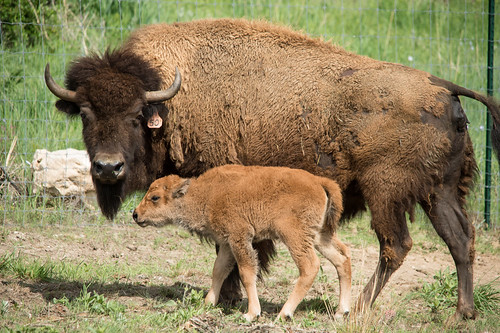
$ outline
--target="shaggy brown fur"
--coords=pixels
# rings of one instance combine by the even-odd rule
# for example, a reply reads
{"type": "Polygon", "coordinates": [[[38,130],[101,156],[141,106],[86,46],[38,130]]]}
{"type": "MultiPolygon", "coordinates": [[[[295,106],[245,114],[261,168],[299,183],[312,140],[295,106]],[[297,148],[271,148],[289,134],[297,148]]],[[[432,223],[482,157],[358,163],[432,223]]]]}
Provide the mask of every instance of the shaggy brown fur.
{"type": "Polygon", "coordinates": [[[292,317],[295,309],[310,288],[319,270],[320,264],[315,248],[327,258],[337,269],[340,287],[340,303],[335,316],[341,317],[350,311],[351,270],[349,249],[337,238],[335,231],[342,212],[342,194],[337,184],[330,179],[315,176],[302,170],[276,167],[246,167],[239,165],[227,165],[211,169],[196,179],[184,179],[174,175],[155,180],[133,214],[134,220],[142,227],[149,225],[158,227],[174,223],[202,236],[214,240],[220,247],[213,271],[212,286],[205,299],[205,303],[217,304],[222,284],[236,261],[248,298],[248,312],[243,316],[250,321],[259,316],[261,311],[256,288],[256,279],[259,266],[252,242],[265,239],[281,239],[288,248],[299,270],[300,274],[291,295],[279,314],[279,318],[292,317]]]}
{"type": "MultiPolygon", "coordinates": [[[[376,271],[358,301],[357,308],[362,309],[373,302],[393,272],[401,265],[412,244],[407,228],[406,213],[412,218],[414,206],[418,203],[423,207],[436,230],[449,247],[457,268],[459,289],[457,316],[474,317],[472,270],[474,251],[474,230],[464,209],[465,197],[470,189],[476,168],[471,142],[467,130],[467,119],[457,95],[469,96],[486,104],[494,120],[493,135],[500,138],[500,111],[495,102],[456,85],[418,70],[353,54],[333,45],[269,23],[223,19],[147,26],[135,31],[123,47],[111,55],[122,60],[122,53],[141,59],[148,70],[137,76],[110,63],[109,76],[91,75],[87,81],[74,84],[76,72],[80,75],[82,59],[73,64],[67,77],[68,86],[76,90],[81,101],[78,106],[83,114],[88,114],[84,120],[84,137],[89,151],[104,150],[126,158],[127,173],[125,179],[114,185],[95,183],[104,188],[116,186],[112,207],[102,210],[113,217],[124,195],[137,188],[145,188],[157,177],[172,173],[184,176],[195,176],[214,166],[228,164],[290,166],[335,179],[343,191],[345,205],[343,217],[348,218],[368,207],[372,214],[372,225],[380,242],[380,258],[376,271]],[[136,128],[129,110],[149,109],[134,92],[150,89],[144,83],[151,68],[161,77],[160,88],[167,88],[172,81],[176,65],[180,69],[183,78],[181,91],[165,104],[162,129],[148,129],[143,118],[136,128]],[[127,108],[115,108],[110,102],[123,95],[122,85],[131,85],[127,108]],[[102,89],[90,95],[91,83],[101,79],[102,89]],[[104,100],[110,108],[98,109],[90,100],[104,100]]],[[[259,253],[262,264],[266,265],[272,242],[263,242],[259,253]]],[[[73,112],[79,108],[58,106],[62,111],[73,112]]],[[[225,288],[221,292],[234,293],[237,289],[225,288]]],[[[497,152],[499,142],[494,140],[497,152]]]]}

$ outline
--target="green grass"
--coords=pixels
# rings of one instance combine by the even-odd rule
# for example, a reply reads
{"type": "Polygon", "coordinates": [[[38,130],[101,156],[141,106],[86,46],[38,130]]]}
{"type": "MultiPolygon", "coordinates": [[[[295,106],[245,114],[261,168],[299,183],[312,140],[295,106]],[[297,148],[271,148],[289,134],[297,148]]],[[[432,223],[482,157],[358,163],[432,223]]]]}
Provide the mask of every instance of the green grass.
{"type": "MultiPolygon", "coordinates": [[[[178,228],[144,229],[127,226],[89,226],[81,227],[63,226],[29,227],[7,229],[0,240],[0,249],[13,249],[0,257],[0,328],[0,332],[33,331],[119,332],[196,330],[201,331],[257,331],[271,328],[294,331],[302,329],[307,332],[336,330],[340,332],[393,332],[422,331],[426,332],[491,331],[497,326],[500,302],[498,281],[475,285],[475,303],[480,315],[477,320],[452,324],[446,321],[455,311],[456,293],[456,276],[447,270],[438,271],[432,281],[421,283],[415,291],[389,287],[385,288],[374,308],[365,315],[340,322],[332,319],[338,300],[338,283],[334,268],[323,266],[305,300],[299,305],[293,321],[272,323],[290,292],[297,275],[297,269],[284,246],[279,245],[277,258],[271,267],[271,273],[257,284],[263,312],[262,316],[256,323],[248,324],[241,318],[247,307],[246,300],[232,305],[204,306],[204,297],[210,285],[211,269],[216,256],[213,247],[199,241],[196,237],[177,233],[178,228]],[[59,250],[43,255],[43,250],[53,247],[55,241],[65,253],[59,250]],[[95,259],[89,246],[104,250],[95,259]],[[133,241],[139,249],[133,251],[126,248],[133,241]],[[127,252],[123,255],[114,256],[121,251],[127,252]],[[32,247],[43,249],[33,251],[32,247]],[[161,237],[161,242],[154,244],[161,237]]],[[[355,235],[364,245],[353,244],[350,249],[359,250],[369,247],[376,248],[378,244],[371,242],[372,232],[360,227],[355,235]]],[[[354,280],[353,302],[362,287],[354,280]]],[[[348,242],[343,235],[351,232],[344,227],[340,238],[348,242]]],[[[422,256],[427,254],[418,247],[413,250],[422,256]]],[[[359,273],[361,267],[353,264],[353,273],[359,273]]],[[[444,250],[438,245],[437,252],[444,250]]]]}
{"type": "MultiPolygon", "coordinates": [[[[75,330],[71,325],[78,321],[78,331],[117,331],[140,331],[142,326],[157,329],[176,330],[193,317],[210,314],[221,316],[221,309],[204,306],[204,292],[180,285],[171,287],[150,286],[146,287],[139,284],[128,286],[115,281],[116,273],[125,274],[123,265],[78,264],[59,262],[46,262],[42,264],[37,260],[31,260],[24,256],[15,256],[11,254],[0,258],[0,278],[23,280],[34,288],[41,283],[45,283],[55,296],[49,299],[44,306],[32,307],[31,311],[35,316],[45,317],[47,312],[57,313],[56,310],[62,308],[64,312],[64,319],[61,325],[56,325],[55,332],[68,329],[75,330]],[[147,309],[142,309],[142,304],[124,303],[111,299],[117,293],[139,293],[149,304],[147,309]],[[156,297],[162,298],[171,297],[169,301],[155,301],[156,297]],[[116,272],[110,272],[108,266],[115,266],[116,272]],[[149,295],[148,290],[156,290],[154,295],[149,295]],[[138,306],[142,311],[136,314],[138,306]]],[[[3,300],[0,304],[0,322],[19,322],[6,331],[29,331],[33,329],[49,329],[52,324],[45,326],[17,316],[23,313],[23,305],[3,300]]],[[[133,269],[136,277],[138,272],[150,276],[161,272],[146,270],[142,265],[133,269]]]]}
{"type": "MultiPolygon", "coordinates": [[[[417,295],[425,300],[426,305],[433,313],[454,311],[456,306],[458,280],[456,272],[445,271],[440,271],[434,275],[434,281],[431,283],[425,283],[417,293],[417,295]]],[[[476,285],[474,289],[474,301],[475,309],[482,313],[498,313],[500,310],[500,290],[496,289],[492,283],[476,285]]]]}
{"type": "Polygon", "coordinates": [[[70,300],[65,296],[59,299],[53,299],[53,304],[61,304],[76,312],[82,312],[86,311],[93,314],[102,315],[111,315],[116,318],[117,315],[123,313],[126,307],[118,302],[107,300],[105,296],[98,294],[95,290],[93,293],[88,291],[88,285],[84,285],[78,297],[72,300],[70,300]]]}

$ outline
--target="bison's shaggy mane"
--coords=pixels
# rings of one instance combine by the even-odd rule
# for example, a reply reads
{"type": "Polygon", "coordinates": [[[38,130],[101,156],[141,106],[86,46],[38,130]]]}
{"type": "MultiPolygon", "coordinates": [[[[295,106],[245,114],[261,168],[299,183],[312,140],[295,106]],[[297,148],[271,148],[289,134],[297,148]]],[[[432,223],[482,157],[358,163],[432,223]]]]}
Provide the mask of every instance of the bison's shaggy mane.
{"type": "MultiPolygon", "coordinates": [[[[139,79],[144,91],[155,91],[160,88],[162,81],[160,73],[141,57],[126,49],[121,49],[111,50],[109,49],[101,56],[95,53],[88,56],[81,57],[73,61],[68,70],[65,81],[67,89],[74,91],[79,87],[84,86],[90,78],[102,72],[109,71],[116,73],[128,74],[139,79]]],[[[79,113],[79,108],[75,103],[59,100],[55,105],[61,110],[70,110],[67,114],[76,115],[79,113]]],[[[152,112],[150,108],[145,108],[146,114],[143,116],[147,119],[150,117],[152,112]]]]}
{"type": "Polygon", "coordinates": [[[66,85],[68,89],[75,90],[80,86],[84,85],[88,78],[95,75],[101,71],[110,69],[118,73],[124,73],[129,74],[141,79],[144,90],[158,90],[162,81],[157,70],[153,69],[146,61],[129,51],[122,49],[112,50],[108,49],[102,57],[96,54],[92,54],[88,56],[77,59],[71,65],[66,78],[66,85]]]}

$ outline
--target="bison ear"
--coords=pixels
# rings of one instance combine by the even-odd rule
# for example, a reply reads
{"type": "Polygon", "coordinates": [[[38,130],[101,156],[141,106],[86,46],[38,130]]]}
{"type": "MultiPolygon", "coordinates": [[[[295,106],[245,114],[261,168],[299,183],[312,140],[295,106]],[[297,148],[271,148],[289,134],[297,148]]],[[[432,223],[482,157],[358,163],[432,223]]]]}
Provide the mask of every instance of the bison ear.
{"type": "Polygon", "coordinates": [[[80,110],[79,108],[75,103],[66,101],[64,100],[58,100],[55,105],[58,110],[67,114],[71,116],[80,114],[80,110]]]}
{"type": "Polygon", "coordinates": [[[183,196],[187,193],[188,188],[190,184],[190,179],[188,179],[184,181],[173,191],[172,196],[174,198],[179,198],[183,196]]]}

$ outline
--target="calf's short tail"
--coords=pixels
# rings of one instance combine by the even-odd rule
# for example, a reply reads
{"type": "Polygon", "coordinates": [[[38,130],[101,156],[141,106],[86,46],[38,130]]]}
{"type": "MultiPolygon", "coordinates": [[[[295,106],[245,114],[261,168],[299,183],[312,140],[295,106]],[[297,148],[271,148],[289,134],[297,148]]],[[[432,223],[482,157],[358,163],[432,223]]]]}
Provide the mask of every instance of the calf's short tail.
{"type": "Polygon", "coordinates": [[[333,234],[336,230],[339,224],[339,223],[343,209],[342,197],[341,190],[337,183],[330,179],[322,178],[321,184],[327,196],[327,204],[325,220],[324,227],[324,231],[333,234]]]}

